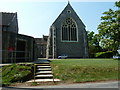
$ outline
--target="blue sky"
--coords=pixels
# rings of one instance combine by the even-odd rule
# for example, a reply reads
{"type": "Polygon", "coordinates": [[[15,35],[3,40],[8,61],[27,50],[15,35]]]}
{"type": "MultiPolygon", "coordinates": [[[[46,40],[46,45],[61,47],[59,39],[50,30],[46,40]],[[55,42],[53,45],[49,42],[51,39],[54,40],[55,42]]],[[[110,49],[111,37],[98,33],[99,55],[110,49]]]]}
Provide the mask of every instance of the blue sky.
{"type": "MultiPolygon", "coordinates": [[[[47,2],[31,1],[29,1],[24,2],[1,2],[0,5],[0,12],[17,12],[18,17],[19,33],[35,37],[35,38],[39,38],[43,36],[41,35],[48,35],[49,33],[49,28],[50,26],[55,20],[65,7],[66,6],[68,2],[67,1],[57,2],[53,2],[55,1],[50,2],[46,1],[47,2]]],[[[115,10],[118,8],[114,7],[114,2],[81,2],[75,1],[77,2],[71,1],[69,0],[71,5],[78,15],[83,22],[86,26],[86,30],[93,31],[96,33],[97,33],[97,26],[101,21],[100,22],[100,17],[101,17],[103,12],[108,10],[110,8],[115,10]]]]}

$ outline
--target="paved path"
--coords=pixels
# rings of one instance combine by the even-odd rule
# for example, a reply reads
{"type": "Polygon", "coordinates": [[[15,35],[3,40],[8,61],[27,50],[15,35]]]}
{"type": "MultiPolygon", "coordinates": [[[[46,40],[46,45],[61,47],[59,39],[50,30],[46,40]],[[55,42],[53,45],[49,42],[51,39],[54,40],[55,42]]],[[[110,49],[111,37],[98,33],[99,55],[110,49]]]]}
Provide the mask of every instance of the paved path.
{"type": "MultiPolygon", "coordinates": [[[[50,60],[44,59],[37,59],[36,61],[30,62],[18,62],[15,64],[26,63],[30,64],[39,63],[50,62],[50,60]]],[[[14,63],[0,63],[0,67],[13,64],[14,63]]]]}
{"type": "MultiPolygon", "coordinates": [[[[61,85],[50,85],[50,86],[31,86],[31,87],[17,87],[15,88],[16,90],[17,88],[24,88],[24,89],[28,89],[29,88],[29,89],[38,89],[39,88],[39,89],[42,89],[42,90],[47,88],[117,88],[117,90],[118,90],[118,81],[96,82],[95,83],[79,83],[79,84],[61,84],[61,85]]],[[[5,88],[4,90],[6,90],[5,88]]],[[[105,89],[108,90],[108,89],[105,89]]],[[[112,90],[110,89],[110,90],[112,90]]],[[[9,88],[10,89],[10,88],[9,88]]],[[[114,90],[114,89],[113,89],[114,90]]],[[[116,89],[115,90],[116,90],[116,89]]]]}

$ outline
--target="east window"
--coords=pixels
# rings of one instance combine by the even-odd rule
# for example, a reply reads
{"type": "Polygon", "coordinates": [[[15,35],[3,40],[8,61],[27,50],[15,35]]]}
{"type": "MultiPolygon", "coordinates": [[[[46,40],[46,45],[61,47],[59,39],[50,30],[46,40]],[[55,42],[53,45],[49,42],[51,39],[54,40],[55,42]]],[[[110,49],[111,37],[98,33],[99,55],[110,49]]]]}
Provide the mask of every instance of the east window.
{"type": "Polygon", "coordinates": [[[68,18],[63,22],[62,27],[62,41],[77,41],[77,26],[75,22],[72,18],[68,18]]]}

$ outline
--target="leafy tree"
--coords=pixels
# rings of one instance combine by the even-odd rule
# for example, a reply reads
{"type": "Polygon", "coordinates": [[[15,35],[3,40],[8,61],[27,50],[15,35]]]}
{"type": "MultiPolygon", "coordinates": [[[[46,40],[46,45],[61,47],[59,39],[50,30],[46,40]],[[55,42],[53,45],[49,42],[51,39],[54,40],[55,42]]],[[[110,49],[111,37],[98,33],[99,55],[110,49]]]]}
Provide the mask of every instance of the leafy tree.
{"type": "Polygon", "coordinates": [[[102,50],[100,46],[99,47],[99,43],[100,39],[98,34],[96,34],[92,31],[93,32],[87,31],[88,41],[89,52],[89,56],[93,58],[95,54],[95,53],[100,52],[102,50]]]}
{"type": "MultiPolygon", "coordinates": [[[[115,10],[109,9],[108,11],[104,12],[102,17],[101,18],[102,22],[98,25],[98,31],[101,38],[101,44],[102,48],[109,50],[117,50],[120,44],[120,11],[119,9],[114,11],[115,10]]],[[[116,1],[118,2],[115,2],[115,6],[119,8],[120,8],[120,1],[116,1]]]]}

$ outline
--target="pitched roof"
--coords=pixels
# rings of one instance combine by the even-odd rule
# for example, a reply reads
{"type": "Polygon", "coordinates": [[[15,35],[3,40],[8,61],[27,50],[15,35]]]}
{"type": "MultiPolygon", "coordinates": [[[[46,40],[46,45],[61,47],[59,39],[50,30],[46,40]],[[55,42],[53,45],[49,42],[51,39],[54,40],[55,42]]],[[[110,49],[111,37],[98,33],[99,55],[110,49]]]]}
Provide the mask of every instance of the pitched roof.
{"type": "Polygon", "coordinates": [[[70,13],[71,15],[69,16],[76,16],[78,20],[79,19],[81,23],[84,27],[85,27],[84,23],[82,21],[74,10],[70,4],[68,0],[68,4],[67,5],[57,18],[53,23],[52,25],[56,23],[60,17],[66,16],[63,14],[70,14],[68,13],[70,9],[70,13]]]}

